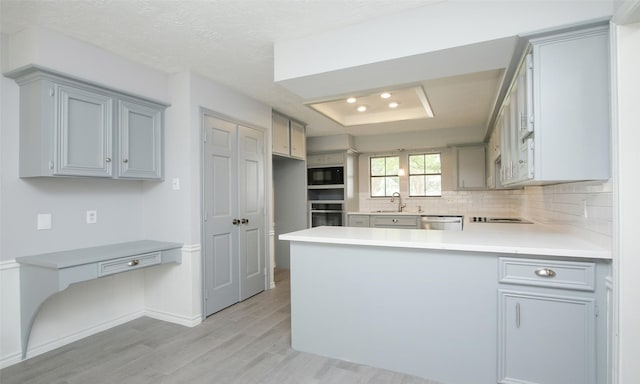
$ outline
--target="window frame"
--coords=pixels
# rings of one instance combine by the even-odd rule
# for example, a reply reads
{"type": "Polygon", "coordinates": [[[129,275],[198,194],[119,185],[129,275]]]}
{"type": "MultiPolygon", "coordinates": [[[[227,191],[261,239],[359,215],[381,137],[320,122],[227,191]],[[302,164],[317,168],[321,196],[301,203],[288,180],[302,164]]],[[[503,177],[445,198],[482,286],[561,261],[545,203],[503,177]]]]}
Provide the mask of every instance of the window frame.
{"type": "Polygon", "coordinates": [[[392,197],[393,193],[388,195],[387,194],[387,179],[394,177],[398,179],[398,194],[401,190],[401,185],[400,172],[402,159],[401,158],[401,154],[389,154],[385,155],[373,155],[369,156],[369,194],[371,198],[387,198],[392,197]],[[372,161],[375,159],[379,159],[384,157],[385,161],[385,175],[379,176],[372,174],[372,161]],[[373,195],[373,179],[385,179],[385,195],[373,195]],[[394,174],[386,174],[386,158],[398,158],[398,171],[394,174]]]}
{"type": "Polygon", "coordinates": [[[423,198],[436,197],[442,197],[442,182],[443,178],[442,173],[442,153],[438,151],[433,151],[431,152],[423,152],[407,153],[407,163],[408,167],[407,174],[407,178],[408,196],[411,197],[423,198]],[[426,194],[426,183],[425,186],[425,194],[415,195],[411,193],[411,176],[424,176],[425,178],[429,176],[440,176],[440,188],[438,194],[431,194],[433,195],[426,194]],[[426,172],[426,168],[424,173],[411,173],[411,156],[428,156],[430,155],[438,155],[439,159],[440,167],[439,172],[435,173],[431,172],[426,172]]]}

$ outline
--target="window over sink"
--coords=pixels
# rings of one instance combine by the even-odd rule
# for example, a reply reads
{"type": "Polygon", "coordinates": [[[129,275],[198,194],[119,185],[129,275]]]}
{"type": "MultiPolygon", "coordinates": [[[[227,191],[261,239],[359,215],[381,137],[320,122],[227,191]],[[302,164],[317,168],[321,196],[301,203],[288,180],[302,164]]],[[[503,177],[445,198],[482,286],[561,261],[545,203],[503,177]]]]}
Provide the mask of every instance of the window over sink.
{"type": "Polygon", "coordinates": [[[440,153],[426,153],[424,154],[413,154],[409,155],[409,196],[413,197],[434,196],[441,196],[442,192],[442,175],[441,158],[440,153]]]}
{"type": "Polygon", "coordinates": [[[392,156],[370,157],[370,187],[371,197],[390,197],[395,193],[400,191],[400,157],[396,155],[392,156]]]}

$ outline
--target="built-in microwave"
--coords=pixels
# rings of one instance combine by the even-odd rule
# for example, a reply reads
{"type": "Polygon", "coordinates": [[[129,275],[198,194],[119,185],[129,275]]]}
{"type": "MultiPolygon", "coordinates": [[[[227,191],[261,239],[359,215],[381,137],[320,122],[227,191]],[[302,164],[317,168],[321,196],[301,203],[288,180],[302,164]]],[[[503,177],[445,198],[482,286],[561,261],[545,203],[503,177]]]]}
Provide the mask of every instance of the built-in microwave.
{"type": "Polygon", "coordinates": [[[308,185],[337,185],[344,184],[344,167],[326,167],[322,168],[309,168],[308,170],[307,179],[308,185]]]}

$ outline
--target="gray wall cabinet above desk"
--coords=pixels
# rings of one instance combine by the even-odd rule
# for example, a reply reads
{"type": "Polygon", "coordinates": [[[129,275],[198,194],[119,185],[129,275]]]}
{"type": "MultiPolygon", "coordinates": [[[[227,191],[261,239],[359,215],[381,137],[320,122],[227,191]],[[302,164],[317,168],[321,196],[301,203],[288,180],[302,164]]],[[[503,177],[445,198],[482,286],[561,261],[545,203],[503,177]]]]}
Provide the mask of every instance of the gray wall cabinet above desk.
{"type": "Polygon", "coordinates": [[[31,66],[11,72],[5,75],[15,79],[20,86],[20,177],[97,177],[145,180],[163,180],[163,125],[165,104],[115,91],[36,67],[31,66]]]}
{"type": "Polygon", "coordinates": [[[182,244],[178,243],[144,240],[130,242],[28,256],[17,257],[16,262],[20,263],[20,286],[22,357],[26,357],[28,342],[34,320],[42,304],[51,296],[66,289],[71,284],[94,279],[114,274],[167,263],[181,263],[181,252],[182,244]]]}

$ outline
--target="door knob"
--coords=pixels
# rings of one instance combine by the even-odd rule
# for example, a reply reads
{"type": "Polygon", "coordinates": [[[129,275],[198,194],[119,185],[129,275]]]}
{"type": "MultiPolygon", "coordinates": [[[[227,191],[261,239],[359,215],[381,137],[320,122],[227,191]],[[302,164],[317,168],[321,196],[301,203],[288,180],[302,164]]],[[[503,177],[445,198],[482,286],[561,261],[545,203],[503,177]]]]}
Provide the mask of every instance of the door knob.
{"type": "Polygon", "coordinates": [[[240,224],[240,220],[238,219],[233,219],[232,224],[234,225],[238,225],[240,224]]]}
{"type": "Polygon", "coordinates": [[[249,222],[249,220],[245,218],[242,218],[241,223],[244,224],[248,224],[249,222]]]}

